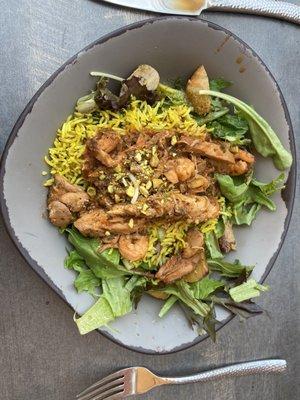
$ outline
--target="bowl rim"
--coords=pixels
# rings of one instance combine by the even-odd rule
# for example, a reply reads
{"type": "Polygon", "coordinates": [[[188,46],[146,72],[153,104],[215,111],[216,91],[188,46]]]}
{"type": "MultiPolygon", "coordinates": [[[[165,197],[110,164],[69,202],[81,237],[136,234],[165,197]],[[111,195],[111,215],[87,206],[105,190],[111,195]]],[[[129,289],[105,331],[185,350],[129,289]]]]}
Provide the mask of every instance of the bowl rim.
{"type": "MultiPolygon", "coordinates": [[[[288,134],[293,160],[286,183],[290,191],[290,195],[285,198],[284,191],[282,193],[284,202],[286,203],[288,212],[284,222],[284,229],[278,247],[269,261],[260,282],[263,283],[269,274],[278,256],[286,237],[289,227],[292,215],[294,204],[296,188],[297,164],[295,139],[291,120],[285,100],[281,90],[275,78],[268,67],[257,53],[245,42],[229,30],[217,24],[201,18],[197,19],[187,16],[161,16],[146,19],[129,24],[117,29],[102,36],[83,48],[71,57],[56,70],[35,93],[18,118],[6,142],[0,161],[0,210],[6,231],[21,255],[26,262],[48,285],[53,290],[62,298],[69,307],[73,310],[72,306],[68,302],[61,289],[57,287],[44,271],[30,255],[18,239],[10,223],[6,201],[4,197],[4,180],[6,160],[9,150],[12,145],[28,114],[30,114],[35,103],[43,92],[53,81],[68,66],[76,63],[78,57],[90,50],[95,46],[100,45],[113,38],[124,34],[129,30],[141,28],[145,25],[165,20],[182,20],[195,22],[200,24],[204,24],[213,29],[222,31],[237,41],[242,45],[263,65],[274,84],[279,95],[288,127],[288,134]]],[[[188,349],[203,341],[208,338],[208,335],[198,336],[193,341],[179,345],[171,350],[161,351],[151,350],[124,344],[109,333],[98,329],[99,333],[113,342],[129,350],[144,354],[155,355],[160,355],[171,354],[188,349]]],[[[217,331],[218,331],[230,322],[236,315],[230,315],[218,326],[217,331]]]]}

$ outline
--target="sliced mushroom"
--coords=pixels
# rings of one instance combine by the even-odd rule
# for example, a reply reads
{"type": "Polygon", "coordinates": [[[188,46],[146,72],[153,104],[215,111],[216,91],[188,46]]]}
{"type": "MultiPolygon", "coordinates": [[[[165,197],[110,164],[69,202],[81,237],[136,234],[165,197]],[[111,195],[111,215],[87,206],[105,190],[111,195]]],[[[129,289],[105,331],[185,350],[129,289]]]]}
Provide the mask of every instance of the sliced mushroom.
{"type": "Polygon", "coordinates": [[[210,96],[204,95],[200,95],[198,90],[209,90],[209,80],[205,69],[202,64],[193,74],[187,83],[186,90],[187,98],[191,103],[195,111],[200,115],[206,114],[210,111],[211,107],[211,101],[210,96]]]}

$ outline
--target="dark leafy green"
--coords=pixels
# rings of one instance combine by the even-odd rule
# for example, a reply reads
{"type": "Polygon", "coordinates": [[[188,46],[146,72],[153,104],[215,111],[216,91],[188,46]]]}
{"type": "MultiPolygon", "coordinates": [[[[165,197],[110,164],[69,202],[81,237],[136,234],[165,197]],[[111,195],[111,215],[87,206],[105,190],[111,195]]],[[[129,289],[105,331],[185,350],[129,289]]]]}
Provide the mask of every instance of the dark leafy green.
{"type": "Polygon", "coordinates": [[[174,79],[171,85],[174,89],[180,90],[183,91],[185,90],[186,82],[182,77],[177,77],[179,78],[174,79]]]}
{"type": "Polygon", "coordinates": [[[223,78],[217,78],[209,81],[210,90],[219,92],[226,88],[231,86],[232,84],[232,82],[224,80],[223,78]]]}
{"type": "Polygon", "coordinates": [[[247,266],[243,265],[237,260],[233,263],[228,262],[221,259],[209,259],[207,260],[209,267],[210,271],[218,272],[221,276],[229,278],[235,278],[239,277],[243,274],[246,273],[247,278],[249,276],[254,267],[255,266],[247,266]]]}
{"type": "Polygon", "coordinates": [[[279,176],[268,183],[264,183],[259,181],[254,178],[252,178],[251,184],[260,188],[263,193],[267,196],[269,196],[280,190],[284,189],[285,175],[286,174],[282,173],[279,176]]]}
{"type": "Polygon", "coordinates": [[[156,100],[157,101],[159,97],[154,91],[149,91],[144,83],[142,85],[140,78],[136,76],[132,76],[124,81],[122,85],[121,94],[118,100],[118,107],[120,108],[124,107],[129,103],[131,96],[135,97],[137,99],[145,101],[152,106],[156,100]]]}
{"type": "Polygon", "coordinates": [[[227,309],[233,313],[239,316],[242,321],[251,317],[254,317],[263,313],[263,311],[261,307],[255,303],[251,301],[246,301],[238,303],[234,301],[227,297],[220,297],[212,296],[211,300],[212,300],[214,304],[217,304],[227,309]]]}
{"type": "Polygon", "coordinates": [[[118,110],[120,107],[119,100],[118,96],[114,95],[108,88],[107,86],[109,81],[109,79],[105,77],[101,77],[98,82],[96,88],[95,95],[94,93],[94,98],[95,102],[100,110],[104,109],[105,110],[118,110]]]}
{"type": "Polygon", "coordinates": [[[209,124],[208,123],[208,128],[212,128],[212,135],[217,138],[227,141],[234,145],[245,145],[250,144],[251,140],[245,137],[245,136],[249,129],[248,124],[246,119],[242,117],[239,113],[234,114],[230,114],[226,113],[226,115],[221,116],[221,117],[209,124]]]}
{"type": "Polygon", "coordinates": [[[218,119],[223,116],[229,112],[229,108],[225,107],[212,111],[206,115],[207,116],[202,117],[196,114],[193,114],[193,118],[197,121],[198,125],[202,125],[207,124],[218,119]]]}

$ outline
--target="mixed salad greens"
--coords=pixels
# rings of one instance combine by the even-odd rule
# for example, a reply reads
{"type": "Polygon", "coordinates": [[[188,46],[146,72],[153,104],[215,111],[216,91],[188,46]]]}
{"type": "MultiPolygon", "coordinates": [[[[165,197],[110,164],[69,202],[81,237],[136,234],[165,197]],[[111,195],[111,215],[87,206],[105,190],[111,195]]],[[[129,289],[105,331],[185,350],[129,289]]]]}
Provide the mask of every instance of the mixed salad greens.
{"type": "MultiPolygon", "coordinates": [[[[177,304],[181,306],[190,322],[201,335],[205,331],[215,340],[217,322],[215,312],[216,305],[224,308],[244,319],[262,313],[262,309],[252,300],[269,287],[258,283],[250,276],[254,266],[243,265],[240,261],[230,262],[223,257],[226,253],[235,249],[235,241],[232,229],[233,225],[246,225],[250,226],[262,208],[275,212],[276,206],[270,196],[284,188],[285,175],[281,172],[278,177],[267,183],[258,181],[254,176],[252,166],[243,174],[226,173],[216,162],[213,177],[218,192],[213,194],[217,198],[220,209],[219,216],[195,225],[204,237],[204,268],[195,279],[185,280],[184,276],[169,282],[159,280],[156,273],[157,266],[152,267],[143,261],[136,263],[126,260],[115,245],[100,252],[101,247],[105,241],[103,237],[89,237],[70,223],[61,227],[73,248],[69,253],[65,261],[65,267],[76,272],[75,287],[78,292],[87,292],[95,298],[95,304],[84,314],[75,320],[81,334],[85,334],[102,326],[106,326],[115,319],[129,313],[138,303],[143,294],[147,293],[165,301],[158,316],[162,318],[177,304]]],[[[153,107],[160,106],[164,108],[186,106],[199,127],[204,126],[213,143],[225,143],[233,154],[241,149],[254,150],[262,156],[272,158],[275,166],[282,171],[290,167],[292,160],[290,153],[283,147],[278,137],[269,124],[250,106],[238,99],[222,92],[232,84],[220,78],[209,81],[209,88],[198,88],[192,97],[187,96],[182,81],[178,80],[171,85],[160,84],[154,89],[149,82],[145,83],[140,76],[130,76],[127,80],[108,74],[93,72],[92,75],[100,77],[96,90],[78,100],[76,110],[81,115],[92,115],[96,121],[101,120],[101,110],[109,110],[113,113],[121,113],[137,99],[153,107]],[[197,96],[210,100],[210,111],[205,113],[197,112],[197,96]],[[112,93],[107,86],[110,78],[122,82],[122,88],[119,96],[112,93]]],[[[161,245],[166,231],[162,225],[159,232],[157,252],[161,251],[161,245]]],[[[168,262],[174,254],[169,254],[163,260],[162,264],[168,262]]]]}

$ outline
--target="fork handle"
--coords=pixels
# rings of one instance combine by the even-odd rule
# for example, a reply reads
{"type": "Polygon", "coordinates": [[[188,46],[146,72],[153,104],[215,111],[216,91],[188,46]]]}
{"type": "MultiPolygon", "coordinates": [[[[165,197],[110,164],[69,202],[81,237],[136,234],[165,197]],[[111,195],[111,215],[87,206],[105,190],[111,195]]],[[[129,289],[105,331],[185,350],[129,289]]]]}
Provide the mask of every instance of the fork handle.
{"type": "Polygon", "coordinates": [[[287,364],[285,360],[279,359],[271,359],[267,360],[263,360],[248,362],[240,363],[203,372],[189,376],[185,377],[169,378],[163,378],[164,384],[183,384],[197,382],[205,382],[219,379],[227,377],[235,377],[248,375],[260,373],[278,373],[282,372],[286,370],[287,364]]]}

